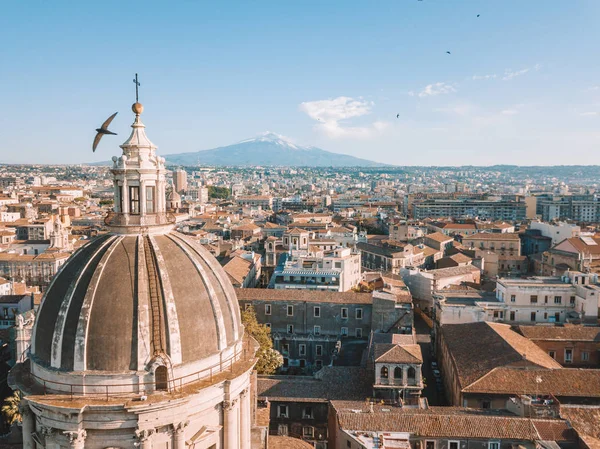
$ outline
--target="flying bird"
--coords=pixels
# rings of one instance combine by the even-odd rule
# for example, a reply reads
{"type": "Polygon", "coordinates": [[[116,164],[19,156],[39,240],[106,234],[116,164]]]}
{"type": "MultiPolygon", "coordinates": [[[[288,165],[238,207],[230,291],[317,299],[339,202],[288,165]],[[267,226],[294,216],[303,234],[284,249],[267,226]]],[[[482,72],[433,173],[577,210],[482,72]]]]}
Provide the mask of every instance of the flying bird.
{"type": "Polygon", "coordinates": [[[477,14],[478,19],[480,16],[480,14],[477,14]]]}
{"type": "Polygon", "coordinates": [[[114,118],[118,113],[119,112],[116,112],[108,118],[101,126],[101,127],[96,129],[97,134],[95,137],[93,144],[93,151],[94,153],[103,135],[107,134],[112,135],[117,135],[117,134],[108,130],[108,127],[114,118]]]}
{"type": "Polygon", "coordinates": [[[399,118],[399,112],[396,116],[396,118],[399,118]]]}
{"type": "Polygon", "coordinates": [[[451,54],[451,52],[450,51],[446,51],[447,54],[451,54]]]}

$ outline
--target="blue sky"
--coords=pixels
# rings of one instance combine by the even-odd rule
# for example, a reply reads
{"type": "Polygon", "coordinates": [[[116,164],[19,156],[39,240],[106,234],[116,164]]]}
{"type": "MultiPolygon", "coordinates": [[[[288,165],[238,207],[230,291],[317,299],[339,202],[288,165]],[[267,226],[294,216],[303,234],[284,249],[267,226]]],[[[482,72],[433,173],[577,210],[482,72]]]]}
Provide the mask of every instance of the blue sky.
{"type": "Polygon", "coordinates": [[[87,2],[33,1],[0,3],[0,161],[16,163],[72,163],[106,160],[120,151],[118,146],[126,137],[133,117],[129,108],[134,99],[133,74],[139,73],[148,135],[158,146],[161,154],[195,151],[230,144],[268,130],[287,136],[297,143],[398,165],[593,164],[600,148],[600,0],[521,0],[265,1],[117,1],[87,2]],[[120,135],[103,139],[95,155],[90,151],[95,128],[114,111],[120,111],[111,128],[120,135]]]}

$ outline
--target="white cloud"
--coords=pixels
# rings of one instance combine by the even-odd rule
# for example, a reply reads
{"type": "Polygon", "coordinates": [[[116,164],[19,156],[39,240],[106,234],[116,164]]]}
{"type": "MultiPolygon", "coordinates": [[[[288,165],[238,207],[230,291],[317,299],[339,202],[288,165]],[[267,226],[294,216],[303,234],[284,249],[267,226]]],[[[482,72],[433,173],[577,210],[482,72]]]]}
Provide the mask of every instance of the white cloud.
{"type": "Polygon", "coordinates": [[[600,86],[596,85],[594,86],[592,86],[587,89],[587,91],[596,91],[600,90],[600,86]]]}
{"type": "Polygon", "coordinates": [[[442,82],[430,84],[424,87],[422,91],[418,93],[418,97],[437,96],[435,95],[446,94],[456,92],[455,87],[449,84],[442,82]]]}
{"type": "Polygon", "coordinates": [[[389,122],[377,121],[367,126],[358,127],[345,125],[344,122],[349,119],[360,117],[370,114],[374,105],[373,101],[366,101],[361,98],[355,99],[351,97],[341,96],[333,99],[304,102],[300,104],[299,109],[304,112],[312,119],[318,121],[316,129],[332,138],[342,138],[346,137],[363,138],[369,137],[374,133],[383,131],[389,124],[389,122]]]}
{"type": "Polygon", "coordinates": [[[590,116],[596,116],[600,115],[598,112],[592,111],[588,111],[590,112],[584,112],[580,113],[580,116],[585,116],[583,117],[590,116]]]}
{"type": "Polygon", "coordinates": [[[502,110],[501,113],[503,115],[515,115],[519,113],[520,112],[516,109],[504,109],[506,110],[502,110]]]}
{"type": "Polygon", "coordinates": [[[525,74],[533,70],[537,71],[541,68],[541,64],[536,64],[531,68],[526,68],[521,70],[515,71],[514,71],[510,69],[506,69],[503,77],[502,80],[506,81],[511,80],[517,77],[525,74]]]}
{"type": "Polygon", "coordinates": [[[496,79],[498,75],[494,74],[488,74],[486,75],[474,75],[472,76],[472,80],[483,80],[496,79]]]}

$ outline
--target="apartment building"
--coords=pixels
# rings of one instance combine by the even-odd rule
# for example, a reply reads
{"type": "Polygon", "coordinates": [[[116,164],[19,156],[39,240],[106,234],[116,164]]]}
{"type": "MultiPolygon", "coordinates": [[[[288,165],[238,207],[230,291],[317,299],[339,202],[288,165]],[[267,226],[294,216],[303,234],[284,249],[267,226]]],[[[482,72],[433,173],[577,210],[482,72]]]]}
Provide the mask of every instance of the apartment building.
{"type": "MultiPolygon", "coordinates": [[[[240,308],[253,307],[259,322],[270,327],[275,349],[284,355],[284,369],[293,368],[297,371],[309,373],[329,364],[348,340],[362,340],[364,348],[371,332],[378,332],[412,334],[413,318],[412,299],[408,291],[401,291],[396,294],[386,291],[376,291],[371,293],[260,289],[236,289],[240,308]]],[[[354,362],[359,365],[360,360],[354,362]]]]}
{"type": "Polygon", "coordinates": [[[361,262],[363,269],[378,271],[390,272],[394,274],[399,274],[401,269],[409,267],[420,267],[425,261],[425,254],[423,248],[406,243],[391,241],[385,241],[380,244],[366,243],[361,242],[357,244],[357,248],[360,252],[361,256],[361,262]]]}
{"type": "Polygon", "coordinates": [[[570,321],[597,322],[598,314],[598,296],[600,296],[600,288],[597,274],[586,274],[579,272],[569,272],[561,277],[533,277],[526,279],[501,279],[497,281],[496,293],[497,299],[506,304],[505,321],[509,323],[564,323],[570,321]]]}
{"type": "Polygon", "coordinates": [[[510,221],[520,221],[526,219],[526,204],[524,201],[510,200],[473,200],[469,199],[457,200],[428,199],[412,203],[412,215],[414,219],[439,218],[447,217],[458,218],[477,218],[489,220],[510,221]]]}

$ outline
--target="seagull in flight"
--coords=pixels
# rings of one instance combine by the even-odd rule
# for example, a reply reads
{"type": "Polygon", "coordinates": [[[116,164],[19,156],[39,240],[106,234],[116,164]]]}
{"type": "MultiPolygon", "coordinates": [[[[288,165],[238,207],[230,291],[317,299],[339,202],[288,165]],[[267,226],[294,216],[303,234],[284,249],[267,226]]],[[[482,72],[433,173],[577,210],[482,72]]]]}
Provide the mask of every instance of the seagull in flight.
{"type": "Polygon", "coordinates": [[[476,14],[478,15],[475,17],[479,18],[480,16],[480,14],[476,14]]]}
{"type": "Polygon", "coordinates": [[[450,51],[446,51],[447,54],[451,54],[451,52],[450,51]]]}
{"type": "Polygon", "coordinates": [[[112,135],[117,135],[117,134],[108,130],[108,127],[114,118],[118,113],[119,112],[116,112],[108,118],[101,126],[101,127],[96,129],[97,134],[95,137],[93,144],[93,151],[94,153],[103,135],[107,134],[112,135]]]}
{"type": "Polygon", "coordinates": [[[399,118],[399,114],[400,116],[399,112],[396,116],[396,118],[399,118]]]}

